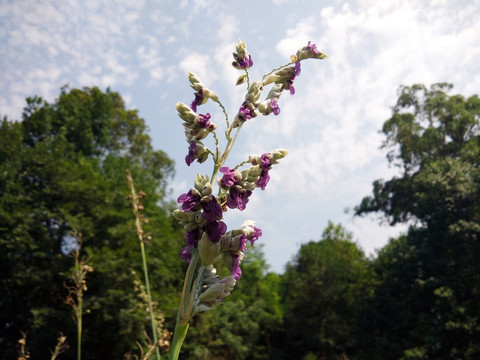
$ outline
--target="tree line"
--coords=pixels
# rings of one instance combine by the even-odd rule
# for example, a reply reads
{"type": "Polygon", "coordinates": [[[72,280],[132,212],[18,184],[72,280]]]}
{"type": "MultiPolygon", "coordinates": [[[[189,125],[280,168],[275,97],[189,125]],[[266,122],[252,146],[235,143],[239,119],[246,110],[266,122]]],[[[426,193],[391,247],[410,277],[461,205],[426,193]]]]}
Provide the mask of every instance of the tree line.
{"type": "MultiPolygon", "coordinates": [[[[304,243],[280,275],[269,271],[260,245],[251,249],[244,261],[242,279],[222,306],[194,319],[180,358],[189,359],[480,359],[480,128],[480,97],[451,95],[452,84],[436,84],[428,88],[423,85],[401,86],[391,116],[383,125],[388,162],[399,169],[394,178],[374,180],[372,192],[355,207],[356,217],[374,213],[392,224],[408,223],[408,232],[392,240],[374,256],[369,258],[355,242],[354,235],[340,224],[329,223],[318,240],[304,243]]],[[[89,359],[129,359],[142,356],[140,348],[151,341],[149,330],[150,316],[158,316],[164,329],[173,329],[186,264],[178,257],[184,243],[184,230],[169,216],[175,205],[166,200],[166,188],[174,172],[174,163],[164,151],[153,149],[144,121],[135,110],[127,110],[119,93],[96,88],[70,89],[65,86],[53,104],[36,97],[28,99],[20,122],[2,118],[0,130],[0,350],[1,359],[16,359],[25,351],[33,359],[50,359],[61,333],[68,346],[58,358],[74,359],[76,326],[67,296],[74,264],[68,253],[78,245],[71,233],[80,232],[82,259],[93,269],[85,278],[82,354],[89,359]],[[145,301],[139,246],[124,170],[130,169],[136,188],[142,191],[143,222],[153,298],[157,306],[154,314],[149,314],[145,301]]]]}

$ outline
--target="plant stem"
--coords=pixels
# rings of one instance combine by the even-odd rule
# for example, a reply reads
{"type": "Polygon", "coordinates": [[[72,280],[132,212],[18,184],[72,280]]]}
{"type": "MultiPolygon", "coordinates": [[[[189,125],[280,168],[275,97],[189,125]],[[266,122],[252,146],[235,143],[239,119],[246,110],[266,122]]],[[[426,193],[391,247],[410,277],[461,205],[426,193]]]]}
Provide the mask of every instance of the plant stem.
{"type": "Polygon", "coordinates": [[[150,315],[150,319],[153,336],[155,347],[155,351],[156,359],[159,360],[161,359],[159,350],[157,342],[158,342],[156,327],[151,295],[150,288],[147,263],[146,259],[146,255],[143,240],[140,244],[142,256],[143,268],[145,279],[145,285],[147,294],[148,302],[148,306],[150,315]]]}
{"type": "Polygon", "coordinates": [[[172,348],[170,352],[169,360],[177,360],[179,356],[181,347],[185,338],[189,327],[189,323],[186,321],[182,321],[184,320],[177,319],[177,321],[174,332],[174,336],[172,346],[172,348]]]}
{"type": "Polygon", "coordinates": [[[192,315],[193,305],[190,300],[193,286],[193,280],[195,276],[195,272],[199,258],[198,249],[195,249],[185,275],[184,283],[176,324],[174,331],[174,337],[172,343],[169,359],[178,359],[179,354],[189,326],[189,322],[192,315]]]}
{"type": "Polygon", "coordinates": [[[75,308],[77,324],[77,360],[81,360],[81,349],[82,327],[83,299],[82,280],[81,271],[79,265],[79,254],[80,248],[76,249],[75,264],[75,275],[78,279],[77,285],[79,289],[77,296],[77,304],[75,308]]]}
{"type": "Polygon", "coordinates": [[[227,144],[224,152],[219,160],[219,162],[214,164],[214,167],[212,175],[210,180],[213,184],[214,180],[214,179],[218,172],[218,171],[223,165],[232,149],[232,148],[238,137],[242,124],[240,124],[236,132],[234,137],[229,140],[227,144]]]}
{"type": "Polygon", "coordinates": [[[150,288],[148,270],[143,235],[143,231],[140,219],[139,208],[139,199],[134,186],[133,178],[130,171],[127,169],[127,180],[129,184],[131,192],[132,200],[132,204],[135,217],[135,224],[140,244],[143,268],[144,275],[145,281],[145,287],[147,295],[147,299],[151,325],[153,339],[155,346],[155,355],[157,360],[161,360],[160,352],[158,346],[158,338],[156,328],[155,318],[153,310],[152,299],[150,288]]]}

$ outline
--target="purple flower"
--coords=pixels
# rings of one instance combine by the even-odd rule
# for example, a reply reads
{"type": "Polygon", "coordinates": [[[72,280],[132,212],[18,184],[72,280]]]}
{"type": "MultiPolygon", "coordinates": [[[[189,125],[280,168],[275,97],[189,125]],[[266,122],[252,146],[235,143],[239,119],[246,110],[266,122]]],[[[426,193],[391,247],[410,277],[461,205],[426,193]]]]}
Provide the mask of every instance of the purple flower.
{"type": "Polygon", "coordinates": [[[259,237],[262,236],[262,231],[260,228],[254,227],[253,228],[254,232],[247,237],[247,239],[251,242],[249,243],[253,246],[255,241],[258,240],[259,237]]]}
{"type": "Polygon", "coordinates": [[[269,157],[270,153],[265,153],[261,155],[260,160],[261,161],[260,165],[259,165],[262,170],[269,170],[271,167],[271,165],[269,157]]]}
{"type": "Polygon", "coordinates": [[[244,102],[241,106],[239,110],[239,113],[243,115],[241,119],[241,120],[245,121],[251,119],[252,117],[252,112],[250,108],[248,106],[246,102],[244,102]]]}
{"type": "Polygon", "coordinates": [[[231,169],[228,167],[221,167],[219,171],[225,175],[222,178],[221,182],[224,186],[229,187],[236,183],[238,181],[236,176],[236,172],[235,169],[231,169]]]}
{"type": "Polygon", "coordinates": [[[311,41],[309,41],[306,47],[307,47],[308,50],[312,51],[314,55],[318,55],[319,53],[319,51],[317,49],[316,44],[311,44],[311,41]]]}
{"type": "Polygon", "coordinates": [[[274,114],[274,115],[278,115],[280,113],[280,109],[275,99],[273,97],[270,101],[270,106],[274,114]]]}
{"type": "Polygon", "coordinates": [[[187,156],[186,154],[185,161],[188,166],[189,166],[193,163],[196,157],[196,144],[195,142],[191,142],[189,146],[189,150],[187,156]]]}
{"type": "Polygon", "coordinates": [[[207,199],[203,198],[201,202],[203,210],[202,214],[205,220],[209,222],[214,222],[212,221],[220,220],[222,217],[222,208],[213,195],[210,195],[207,199]]]}
{"type": "Polygon", "coordinates": [[[248,198],[252,193],[251,191],[242,189],[237,187],[231,187],[229,191],[229,194],[227,198],[227,206],[232,209],[238,208],[239,210],[243,211],[245,208],[249,200],[248,198]]]}
{"type": "Polygon", "coordinates": [[[209,222],[206,227],[205,230],[210,241],[217,243],[220,239],[225,233],[227,229],[227,228],[226,224],[222,221],[212,221],[214,222],[209,222]]]}
{"type": "Polygon", "coordinates": [[[249,67],[253,66],[253,62],[250,54],[247,59],[247,57],[245,57],[243,58],[238,61],[238,65],[237,66],[243,69],[245,69],[249,67]]]}
{"type": "Polygon", "coordinates": [[[256,184],[259,187],[263,190],[264,190],[270,179],[269,172],[271,165],[269,157],[270,153],[266,153],[262,155],[261,154],[260,161],[260,165],[259,165],[262,170],[262,171],[256,184]]]}
{"type": "Polygon", "coordinates": [[[200,195],[196,194],[193,193],[190,189],[189,192],[180,195],[177,200],[178,203],[182,203],[182,210],[185,211],[190,211],[200,200],[200,195]]]}
{"type": "Polygon", "coordinates": [[[197,118],[198,120],[198,124],[200,127],[205,129],[209,127],[211,123],[210,121],[211,115],[208,113],[204,115],[200,114],[199,114],[197,118]]]}
{"type": "Polygon", "coordinates": [[[287,82],[289,86],[290,94],[293,95],[295,94],[295,89],[293,85],[293,83],[296,77],[300,75],[301,71],[301,66],[299,61],[295,64],[293,76],[288,80],[287,81],[287,82]]]}
{"type": "Polygon", "coordinates": [[[239,250],[245,253],[246,252],[246,248],[247,238],[245,234],[242,234],[240,238],[239,250]]]}
{"type": "Polygon", "coordinates": [[[192,253],[192,246],[188,245],[189,246],[184,247],[181,252],[180,254],[180,258],[189,262],[191,261],[192,253]]]}
{"type": "Polygon", "coordinates": [[[199,241],[201,237],[201,233],[199,229],[198,228],[191,231],[186,232],[186,243],[194,247],[195,249],[198,245],[198,241],[199,241]]]}
{"type": "Polygon", "coordinates": [[[270,177],[268,173],[268,170],[263,170],[257,182],[257,186],[261,188],[261,190],[265,190],[265,188],[268,183],[270,179],[270,177]]]}
{"type": "Polygon", "coordinates": [[[232,274],[235,280],[239,280],[242,274],[242,273],[241,269],[239,265],[240,265],[239,255],[233,254],[232,255],[233,264],[232,269],[232,274]]]}
{"type": "Polygon", "coordinates": [[[192,102],[190,106],[190,107],[195,113],[197,110],[197,106],[203,103],[204,98],[203,93],[203,89],[201,89],[196,93],[195,94],[195,98],[192,102]]]}
{"type": "Polygon", "coordinates": [[[301,73],[301,64],[299,60],[295,65],[295,77],[299,76],[301,73]]]}

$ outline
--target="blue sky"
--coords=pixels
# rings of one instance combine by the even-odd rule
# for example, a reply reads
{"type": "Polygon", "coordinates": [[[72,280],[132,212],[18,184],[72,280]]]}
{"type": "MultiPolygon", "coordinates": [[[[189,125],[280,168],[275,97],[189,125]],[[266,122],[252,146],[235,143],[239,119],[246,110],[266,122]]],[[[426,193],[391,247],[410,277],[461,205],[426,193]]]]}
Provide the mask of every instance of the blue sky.
{"type": "MultiPolygon", "coordinates": [[[[281,0],[236,2],[205,0],[115,1],[71,0],[0,0],[0,114],[19,120],[27,96],[39,95],[53,102],[64,83],[72,87],[97,86],[118,91],[126,101],[128,108],[137,108],[149,127],[154,146],[167,152],[176,162],[176,177],[171,185],[172,199],[190,188],[197,173],[211,174],[211,164],[185,166],[184,159],[187,148],[180,119],[176,115],[175,104],[179,101],[189,104],[193,97],[186,76],[187,70],[196,73],[208,87],[216,92],[233,118],[244,97],[244,88],[233,86],[239,73],[231,67],[232,53],[239,38],[245,40],[254,62],[250,75],[254,81],[273,68],[287,63],[291,54],[311,41],[330,56],[325,60],[312,60],[302,63],[302,73],[295,81],[296,95],[285,95],[280,99],[281,115],[256,118],[244,126],[228,165],[233,166],[251,154],[261,154],[279,147],[289,149],[289,156],[271,171],[271,181],[265,192],[255,191],[244,213],[228,212],[228,227],[237,227],[245,219],[254,219],[265,234],[261,239],[271,270],[281,272],[302,243],[319,239],[328,221],[340,222],[354,234],[355,241],[369,254],[386,244],[389,238],[406,229],[380,225],[377,217],[353,218],[350,210],[370,193],[374,179],[392,177],[397,170],[388,167],[379,130],[391,113],[399,86],[420,83],[450,82],[455,85],[453,92],[468,96],[479,92],[480,76],[480,1],[405,0],[393,1],[366,0],[350,1],[281,0]]],[[[224,118],[215,106],[207,104],[201,112],[210,112],[216,124],[224,118]]]]}

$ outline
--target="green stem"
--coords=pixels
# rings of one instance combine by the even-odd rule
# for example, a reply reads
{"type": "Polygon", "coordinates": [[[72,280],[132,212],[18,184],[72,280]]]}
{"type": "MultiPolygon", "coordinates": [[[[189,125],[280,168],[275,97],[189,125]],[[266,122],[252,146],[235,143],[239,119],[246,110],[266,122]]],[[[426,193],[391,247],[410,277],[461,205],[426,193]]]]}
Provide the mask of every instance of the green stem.
{"type": "Polygon", "coordinates": [[[170,353],[169,360],[177,360],[179,356],[180,352],[182,346],[187,333],[189,326],[189,322],[178,319],[175,328],[174,332],[174,336],[170,353]]]}
{"type": "Polygon", "coordinates": [[[142,256],[143,268],[145,280],[145,285],[147,294],[149,311],[154,343],[155,345],[155,351],[156,359],[159,360],[161,359],[159,349],[157,344],[158,340],[154,315],[151,295],[150,288],[148,272],[145,249],[143,241],[140,242],[142,256]]]}
{"type": "Polygon", "coordinates": [[[240,124],[235,134],[234,138],[229,141],[226,147],[225,151],[222,156],[221,161],[218,167],[221,167],[226,160],[230,152],[238,137],[240,131],[243,124],[240,124]]]}
{"type": "Polygon", "coordinates": [[[179,309],[178,311],[177,320],[174,332],[174,337],[172,343],[169,359],[178,359],[179,353],[188,330],[190,319],[192,315],[192,308],[193,304],[190,302],[193,285],[193,280],[195,276],[195,272],[199,258],[198,249],[194,249],[191,260],[186,272],[179,309]]]}
{"type": "Polygon", "coordinates": [[[180,306],[179,312],[179,316],[177,319],[177,323],[180,321],[184,321],[189,322],[192,310],[189,306],[190,292],[191,294],[192,288],[193,280],[195,276],[195,270],[197,266],[199,256],[198,249],[195,249],[192,255],[192,257],[188,268],[185,277],[180,306]]]}
{"type": "Polygon", "coordinates": [[[78,306],[79,308],[79,312],[77,309],[77,360],[81,360],[81,348],[82,328],[82,313],[81,308],[82,310],[82,303],[80,299],[79,302],[78,306]]]}
{"type": "Polygon", "coordinates": [[[289,62],[288,64],[281,66],[272,70],[268,73],[263,76],[262,81],[262,83],[265,79],[267,77],[275,72],[287,67],[294,64],[295,63],[289,62]]]}
{"type": "Polygon", "coordinates": [[[77,360],[81,360],[81,349],[82,327],[83,300],[82,279],[83,281],[82,273],[80,267],[79,261],[80,253],[80,247],[78,247],[74,255],[75,259],[75,272],[74,270],[75,282],[78,290],[77,293],[77,303],[74,307],[75,314],[77,326],[77,360]]]}
{"type": "Polygon", "coordinates": [[[146,255],[143,236],[143,229],[142,229],[139,211],[139,199],[134,186],[133,178],[130,171],[127,169],[127,179],[131,191],[132,199],[132,204],[135,217],[135,224],[140,245],[145,283],[145,287],[147,295],[148,306],[149,310],[152,334],[155,347],[155,355],[157,360],[161,360],[160,352],[158,346],[158,338],[156,328],[155,318],[153,310],[152,299],[150,288],[148,271],[146,255]]]}

